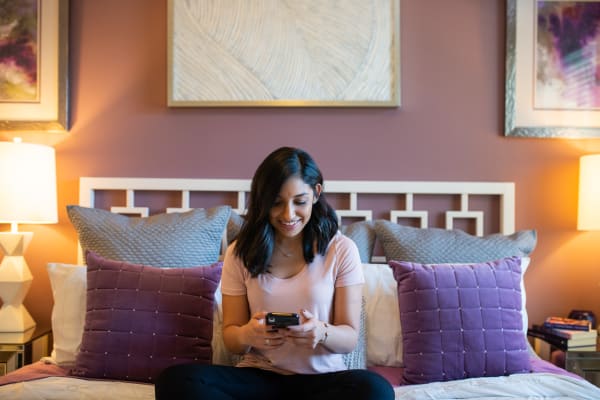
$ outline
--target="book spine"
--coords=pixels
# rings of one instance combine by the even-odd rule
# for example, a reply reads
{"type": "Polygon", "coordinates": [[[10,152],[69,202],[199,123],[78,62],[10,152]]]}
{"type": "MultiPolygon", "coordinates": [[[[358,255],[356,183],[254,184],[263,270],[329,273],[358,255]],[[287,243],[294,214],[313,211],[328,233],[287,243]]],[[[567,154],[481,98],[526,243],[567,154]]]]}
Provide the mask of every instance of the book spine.
{"type": "Polygon", "coordinates": [[[558,329],[548,327],[545,325],[538,325],[534,324],[532,329],[542,332],[546,334],[555,336],[566,339],[567,339],[571,338],[565,334],[560,330],[556,330],[558,329]]]}
{"type": "Polygon", "coordinates": [[[538,326],[540,330],[546,331],[552,334],[571,340],[591,340],[591,339],[595,340],[597,337],[597,330],[584,331],[580,330],[573,331],[575,330],[568,330],[553,328],[546,328],[542,326],[538,326]]]}
{"type": "Polygon", "coordinates": [[[589,331],[589,326],[585,326],[576,324],[568,324],[558,323],[548,322],[544,322],[544,327],[549,328],[559,329],[572,330],[589,331]]]}

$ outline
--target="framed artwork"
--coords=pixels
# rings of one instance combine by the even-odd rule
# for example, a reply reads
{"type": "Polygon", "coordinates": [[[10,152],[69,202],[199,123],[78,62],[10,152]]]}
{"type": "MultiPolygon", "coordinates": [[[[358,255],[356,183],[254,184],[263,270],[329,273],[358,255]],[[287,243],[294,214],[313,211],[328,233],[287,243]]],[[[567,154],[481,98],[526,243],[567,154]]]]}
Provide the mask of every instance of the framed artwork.
{"type": "Polygon", "coordinates": [[[505,135],[525,137],[600,138],[600,1],[507,0],[506,82],[505,101],[505,135]]]}
{"type": "Polygon", "coordinates": [[[234,0],[168,0],[168,106],[173,107],[231,107],[396,107],[400,105],[399,30],[400,0],[282,0],[260,1],[234,0]]]}
{"type": "Polygon", "coordinates": [[[0,2],[0,131],[64,131],[69,129],[68,95],[68,0],[12,0],[0,2]]]}

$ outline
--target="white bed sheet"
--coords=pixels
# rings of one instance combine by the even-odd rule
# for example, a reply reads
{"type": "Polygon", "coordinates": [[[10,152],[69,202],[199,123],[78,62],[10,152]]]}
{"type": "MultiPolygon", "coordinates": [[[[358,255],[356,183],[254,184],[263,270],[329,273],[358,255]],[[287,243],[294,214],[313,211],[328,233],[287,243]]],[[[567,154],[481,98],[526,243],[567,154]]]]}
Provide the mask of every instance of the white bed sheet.
{"type": "MultiPolygon", "coordinates": [[[[531,374],[518,374],[505,377],[481,378],[399,387],[395,388],[395,400],[419,400],[428,399],[432,400],[469,399],[473,400],[508,399],[545,399],[596,400],[600,399],[600,389],[584,380],[550,373],[535,373],[531,374]]],[[[69,377],[51,377],[36,380],[16,383],[0,386],[0,400],[102,400],[109,399],[132,400],[154,400],[154,386],[147,384],[82,379],[69,377]]]]}
{"type": "Polygon", "coordinates": [[[154,385],[148,384],[114,381],[90,380],[68,377],[49,377],[34,380],[9,384],[0,387],[0,399],[5,400],[104,400],[112,399],[129,400],[154,400],[154,385]]]}
{"type": "Polygon", "coordinates": [[[581,379],[549,373],[532,373],[498,377],[475,378],[446,382],[438,382],[421,385],[405,386],[395,388],[395,398],[405,400],[421,400],[425,399],[446,400],[462,399],[483,400],[504,398],[515,399],[583,399],[596,400],[600,399],[600,389],[588,382],[581,379]]]}

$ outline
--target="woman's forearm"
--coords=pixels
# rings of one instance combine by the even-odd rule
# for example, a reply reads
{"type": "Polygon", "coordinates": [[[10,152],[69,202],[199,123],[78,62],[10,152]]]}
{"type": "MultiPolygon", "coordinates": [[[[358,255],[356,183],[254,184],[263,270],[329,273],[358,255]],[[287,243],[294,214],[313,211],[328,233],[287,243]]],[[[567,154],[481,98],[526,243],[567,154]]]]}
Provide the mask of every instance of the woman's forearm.
{"type": "Polygon", "coordinates": [[[332,325],[321,321],[319,345],[323,346],[335,353],[348,353],[354,350],[358,341],[358,332],[352,327],[348,325],[332,325]]]}
{"type": "Polygon", "coordinates": [[[223,338],[225,346],[231,353],[238,354],[243,354],[247,353],[250,349],[250,345],[246,343],[244,331],[244,326],[231,325],[223,328],[223,338]]]}

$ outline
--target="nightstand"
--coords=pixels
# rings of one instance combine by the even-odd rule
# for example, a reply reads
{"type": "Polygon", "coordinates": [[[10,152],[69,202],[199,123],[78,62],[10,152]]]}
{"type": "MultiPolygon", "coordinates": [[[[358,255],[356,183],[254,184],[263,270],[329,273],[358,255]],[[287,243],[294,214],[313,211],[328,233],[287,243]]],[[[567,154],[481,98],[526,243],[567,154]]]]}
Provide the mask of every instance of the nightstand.
{"type": "Polygon", "coordinates": [[[45,356],[50,355],[53,343],[51,324],[39,324],[27,331],[20,333],[0,333],[0,365],[0,372],[6,373],[38,360],[45,356]]]}
{"type": "Polygon", "coordinates": [[[571,372],[581,376],[590,382],[597,386],[600,386],[600,347],[598,343],[596,351],[565,351],[565,369],[571,372]]]}
{"type": "Polygon", "coordinates": [[[600,336],[597,338],[596,351],[588,351],[564,350],[564,344],[556,342],[551,336],[545,336],[537,330],[533,328],[528,330],[528,337],[533,348],[541,358],[582,377],[595,385],[600,387],[600,336]]]}

